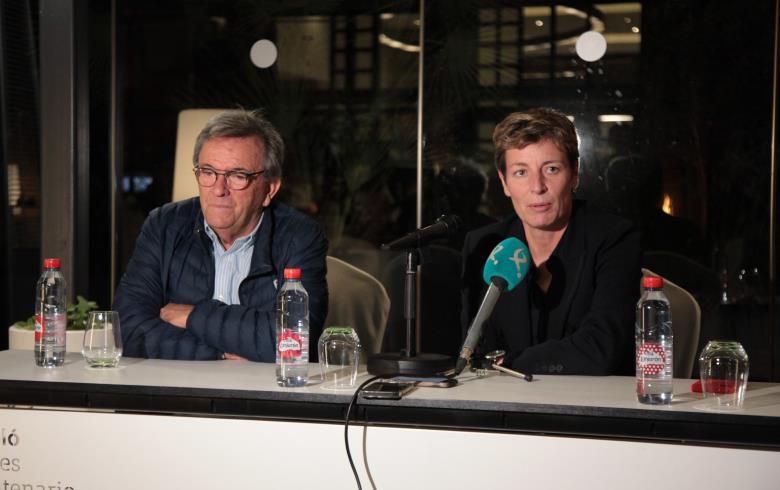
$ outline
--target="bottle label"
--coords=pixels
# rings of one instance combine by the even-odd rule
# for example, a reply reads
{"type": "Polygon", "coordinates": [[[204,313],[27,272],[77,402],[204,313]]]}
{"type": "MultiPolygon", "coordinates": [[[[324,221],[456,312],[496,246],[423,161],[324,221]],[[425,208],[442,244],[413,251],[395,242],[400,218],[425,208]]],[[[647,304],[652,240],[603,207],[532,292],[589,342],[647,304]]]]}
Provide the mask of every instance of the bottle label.
{"type": "Polygon", "coordinates": [[[652,376],[660,374],[664,369],[666,361],[666,354],[661,344],[657,343],[644,343],[638,348],[636,358],[637,365],[640,371],[645,375],[650,375],[652,376]]]}
{"type": "Polygon", "coordinates": [[[34,336],[35,342],[41,343],[47,337],[54,337],[55,344],[63,345],[65,341],[67,322],[67,316],[64,314],[56,314],[47,318],[43,315],[35,315],[35,325],[34,336]]]}
{"type": "Polygon", "coordinates": [[[300,334],[295,333],[290,330],[284,330],[280,336],[278,348],[281,358],[286,359],[296,359],[301,357],[302,342],[300,334]]]}
{"type": "Polygon", "coordinates": [[[35,315],[35,333],[34,338],[35,342],[40,343],[45,333],[45,323],[42,315],[35,315]]]}
{"type": "Polygon", "coordinates": [[[50,321],[47,327],[54,330],[55,341],[57,345],[65,345],[66,338],[67,320],[67,315],[62,313],[57,314],[53,315],[53,321],[54,322],[50,321]]]}

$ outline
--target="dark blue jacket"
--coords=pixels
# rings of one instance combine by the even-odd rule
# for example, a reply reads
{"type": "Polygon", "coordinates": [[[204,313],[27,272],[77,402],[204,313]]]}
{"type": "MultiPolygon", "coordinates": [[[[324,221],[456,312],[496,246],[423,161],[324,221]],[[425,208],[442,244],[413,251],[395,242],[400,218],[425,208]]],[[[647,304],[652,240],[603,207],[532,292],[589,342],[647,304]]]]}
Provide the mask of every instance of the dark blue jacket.
{"type": "Polygon", "coordinates": [[[212,298],[215,273],[212,244],[205,232],[199,198],[194,198],[165,205],[152,211],[145,222],[136,243],[136,248],[119,285],[113,307],[120,314],[124,355],[133,357],[204,360],[219,359],[226,351],[254,361],[275,362],[275,320],[277,287],[282,285],[284,267],[302,268],[302,282],[309,295],[310,321],[310,362],[317,360],[316,345],[327,313],[328,297],[326,278],[326,262],[327,240],[315,221],[283,204],[274,202],[265,209],[262,223],[256,235],[249,273],[239,287],[240,305],[228,305],[212,298]],[[194,305],[184,330],[160,319],[160,309],[169,303],[194,305]]]}

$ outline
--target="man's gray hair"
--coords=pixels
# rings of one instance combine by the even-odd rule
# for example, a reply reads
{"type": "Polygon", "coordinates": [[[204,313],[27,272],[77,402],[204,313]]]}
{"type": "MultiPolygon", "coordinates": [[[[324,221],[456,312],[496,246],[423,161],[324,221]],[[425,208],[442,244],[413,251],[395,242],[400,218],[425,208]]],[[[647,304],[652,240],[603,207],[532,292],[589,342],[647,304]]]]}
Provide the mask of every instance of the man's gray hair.
{"type": "Polygon", "coordinates": [[[223,111],[209,120],[197,137],[194,149],[193,162],[196,167],[199,163],[199,155],[204,144],[212,138],[229,137],[247,137],[256,136],[262,141],[265,151],[264,159],[265,177],[272,180],[281,178],[281,168],[284,151],[284,143],[278,131],[259,111],[249,111],[241,109],[223,111]]]}

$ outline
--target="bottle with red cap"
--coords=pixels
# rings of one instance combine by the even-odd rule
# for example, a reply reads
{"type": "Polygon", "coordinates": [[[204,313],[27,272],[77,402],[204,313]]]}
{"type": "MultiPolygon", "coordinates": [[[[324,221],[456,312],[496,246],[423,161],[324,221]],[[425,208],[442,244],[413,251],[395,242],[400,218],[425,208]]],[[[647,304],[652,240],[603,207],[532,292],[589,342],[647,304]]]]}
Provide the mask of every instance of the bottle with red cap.
{"type": "Polygon", "coordinates": [[[285,387],[295,387],[306,386],[308,379],[309,347],[309,318],[308,295],[301,282],[301,268],[284,268],[284,275],[285,282],[280,289],[277,298],[276,349],[276,371],[277,385],[285,387]]]}
{"type": "Polygon", "coordinates": [[[647,404],[670,404],[673,396],[673,341],[672,318],[669,301],[663,290],[663,279],[659,277],[643,277],[643,293],[637,304],[636,311],[635,337],[636,343],[636,388],[638,401],[647,404]]]}
{"type": "Polygon", "coordinates": [[[60,366],[64,363],[66,347],[67,305],[66,281],[60,269],[61,261],[57,258],[46,258],[44,262],[44,270],[37,283],[36,290],[35,313],[35,332],[34,357],[36,365],[44,367],[53,367],[60,366]]]}

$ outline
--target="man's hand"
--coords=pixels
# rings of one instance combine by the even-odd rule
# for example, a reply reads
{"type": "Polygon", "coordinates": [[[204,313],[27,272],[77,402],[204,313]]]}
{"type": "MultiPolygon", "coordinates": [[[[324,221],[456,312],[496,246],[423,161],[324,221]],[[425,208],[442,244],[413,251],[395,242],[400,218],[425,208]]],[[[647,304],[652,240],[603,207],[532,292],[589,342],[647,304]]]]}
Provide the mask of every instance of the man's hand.
{"type": "Polygon", "coordinates": [[[224,358],[227,360],[243,360],[245,361],[246,359],[240,356],[231,353],[225,352],[224,354],[224,358]]]}
{"type": "Polygon", "coordinates": [[[189,305],[169,303],[160,310],[160,318],[164,321],[170,323],[179,328],[186,328],[187,319],[194,307],[193,305],[189,305]]]}

